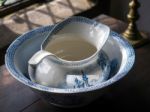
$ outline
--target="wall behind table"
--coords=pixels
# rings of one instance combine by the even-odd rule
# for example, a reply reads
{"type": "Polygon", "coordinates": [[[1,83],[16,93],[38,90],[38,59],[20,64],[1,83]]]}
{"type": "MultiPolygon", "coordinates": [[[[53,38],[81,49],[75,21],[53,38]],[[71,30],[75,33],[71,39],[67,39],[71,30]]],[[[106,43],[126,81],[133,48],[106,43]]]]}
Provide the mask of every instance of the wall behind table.
{"type": "MultiPolygon", "coordinates": [[[[140,4],[141,2],[141,7],[139,8],[140,18],[137,22],[138,26],[140,30],[145,31],[149,33],[150,33],[150,0],[139,0],[140,4]]],[[[111,6],[110,15],[113,17],[120,19],[124,21],[126,21],[126,15],[128,12],[128,7],[129,1],[132,1],[130,0],[111,0],[111,6]]]]}

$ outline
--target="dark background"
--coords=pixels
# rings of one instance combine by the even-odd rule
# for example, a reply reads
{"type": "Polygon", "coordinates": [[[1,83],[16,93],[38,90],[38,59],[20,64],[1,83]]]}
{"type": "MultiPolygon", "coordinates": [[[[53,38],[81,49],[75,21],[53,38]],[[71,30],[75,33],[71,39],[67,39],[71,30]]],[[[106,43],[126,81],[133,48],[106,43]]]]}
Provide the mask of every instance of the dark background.
{"type": "MultiPolygon", "coordinates": [[[[140,30],[145,31],[149,33],[150,33],[150,11],[149,13],[150,9],[150,0],[137,0],[140,2],[141,6],[139,9],[140,18],[137,22],[138,26],[140,30]]],[[[116,18],[120,19],[124,21],[126,21],[126,15],[128,11],[128,5],[131,0],[111,0],[111,2],[110,15],[116,18]]]]}

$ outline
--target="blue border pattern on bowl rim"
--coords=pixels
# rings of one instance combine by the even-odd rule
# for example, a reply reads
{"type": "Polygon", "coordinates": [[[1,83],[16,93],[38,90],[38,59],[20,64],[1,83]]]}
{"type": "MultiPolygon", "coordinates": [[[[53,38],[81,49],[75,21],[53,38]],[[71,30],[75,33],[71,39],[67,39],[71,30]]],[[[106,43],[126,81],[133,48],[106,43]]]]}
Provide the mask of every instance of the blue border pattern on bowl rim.
{"type": "Polygon", "coordinates": [[[54,88],[43,86],[39,84],[33,82],[26,78],[23,74],[18,71],[17,70],[14,64],[14,58],[16,49],[17,51],[18,46],[20,46],[24,41],[29,39],[33,37],[31,36],[34,35],[38,33],[42,33],[50,31],[53,26],[46,26],[44,27],[38,28],[29,32],[28,32],[23,35],[19,37],[11,44],[7,50],[5,57],[5,63],[8,70],[11,74],[11,75],[24,84],[30,87],[41,91],[57,93],[78,93],[90,91],[100,89],[110,85],[111,84],[117,81],[126,75],[132,67],[134,63],[135,58],[135,54],[133,49],[131,45],[124,39],[118,34],[112,31],[111,32],[112,37],[119,43],[119,45],[123,46],[127,54],[128,59],[125,65],[126,65],[123,70],[119,72],[114,76],[108,80],[102,83],[89,87],[82,89],[84,88],[70,89],[64,89],[54,88]]]}

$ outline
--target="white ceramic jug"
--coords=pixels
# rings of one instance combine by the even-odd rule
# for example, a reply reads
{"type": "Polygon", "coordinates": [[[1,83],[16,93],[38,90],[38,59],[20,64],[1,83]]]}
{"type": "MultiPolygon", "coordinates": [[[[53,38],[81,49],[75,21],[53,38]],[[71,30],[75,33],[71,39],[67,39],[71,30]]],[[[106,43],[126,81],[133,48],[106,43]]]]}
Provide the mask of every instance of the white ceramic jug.
{"type": "MultiPolygon", "coordinates": [[[[109,74],[110,70],[110,65],[109,60],[106,54],[101,50],[104,45],[106,42],[109,36],[110,31],[109,27],[100,23],[98,23],[92,20],[82,17],[72,17],[56,25],[50,32],[48,36],[41,46],[41,50],[32,56],[28,63],[28,67],[29,75],[32,81],[36,82],[43,85],[58,88],[82,88],[91,86],[99,82],[105,81],[107,78],[109,74]],[[61,35],[68,34],[68,33],[72,35],[81,35],[82,40],[84,40],[92,45],[96,48],[96,51],[92,54],[91,55],[84,59],[72,61],[73,60],[66,60],[47,50],[46,48],[49,44],[49,43],[58,38],[59,39],[60,38],[54,35],[61,35]]],[[[77,44],[78,48],[78,52],[74,55],[79,56],[84,54],[83,52],[84,50],[77,44]]],[[[72,50],[71,46],[70,44],[68,53],[72,50]]],[[[62,46],[62,51],[65,51],[62,46]]]]}

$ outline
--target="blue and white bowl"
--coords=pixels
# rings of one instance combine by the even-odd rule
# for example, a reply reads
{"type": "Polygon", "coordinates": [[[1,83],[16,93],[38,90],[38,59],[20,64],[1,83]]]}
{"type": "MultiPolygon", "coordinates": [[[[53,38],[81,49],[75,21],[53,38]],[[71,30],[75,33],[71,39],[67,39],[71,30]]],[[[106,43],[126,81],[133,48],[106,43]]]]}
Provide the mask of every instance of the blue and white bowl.
{"type": "Polygon", "coordinates": [[[29,79],[28,70],[28,61],[34,53],[40,50],[40,46],[42,42],[45,38],[46,36],[54,26],[45,26],[47,27],[42,27],[31,31],[26,33],[18,38],[11,44],[7,50],[5,57],[5,63],[8,70],[12,76],[22,83],[29,87],[36,92],[44,99],[49,103],[57,106],[64,107],[75,107],[82,106],[88,104],[107,92],[107,88],[109,88],[111,84],[112,84],[119,80],[125,76],[126,76],[129,71],[132,67],[134,62],[135,56],[134,51],[130,44],[126,41],[118,34],[112,31],[111,32],[109,38],[103,48],[102,48],[109,58],[111,62],[111,72],[108,80],[90,87],[85,88],[67,89],[54,88],[43,86],[33,82],[29,79]]]}

